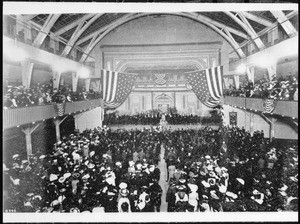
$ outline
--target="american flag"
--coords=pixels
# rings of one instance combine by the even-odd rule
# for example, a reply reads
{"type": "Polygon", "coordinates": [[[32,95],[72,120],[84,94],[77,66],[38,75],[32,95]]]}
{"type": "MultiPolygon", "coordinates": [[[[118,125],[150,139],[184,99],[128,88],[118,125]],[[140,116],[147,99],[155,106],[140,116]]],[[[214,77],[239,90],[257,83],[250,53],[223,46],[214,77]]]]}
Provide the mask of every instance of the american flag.
{"type": "Polygon", "coordinates": [[[121,105],[126,99],[131,91],[132,88],[136,79],[136,74],[122,73],[115,72],[106,70],[101,70],[101,78],[100,78],[102,85],[102,92],[103,96],[102,99],[104,100],[104,104],[106,108],[115,108],[121,105]]]}
{"type": "Polygon", "coordinates": [[[55,111],[58,116],[63,116],[65,112],[66,103],[64,102],[62,103],[54,103],[53,106],[55,111]]]}
{"type": "Polygon", "coordinates": [[[263,99],[263,113],[272,113],[274,110],[276,106],[277,102],[276,100],[272,99],[263,99]]]}
{"type": "Polygon", "coordinates": [[[189,72],[187,76],[188,81],[199,100],[205,105],[211,108],[215,107],[221,104],[221,99],[223,96],[223,66],[220,66],[209,69],[205,69],[205,70],[189,72]]]}

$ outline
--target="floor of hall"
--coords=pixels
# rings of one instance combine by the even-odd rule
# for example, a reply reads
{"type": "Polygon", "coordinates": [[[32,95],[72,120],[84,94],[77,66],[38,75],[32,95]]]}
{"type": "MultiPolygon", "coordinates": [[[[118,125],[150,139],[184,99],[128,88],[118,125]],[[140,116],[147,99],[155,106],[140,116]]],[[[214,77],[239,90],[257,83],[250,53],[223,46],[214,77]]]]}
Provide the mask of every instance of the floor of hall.
{"type": "Polygon", "coordinates": [[[168,182],[166,182],[167,176],[167,169],[165,159],[164,160],[165,149],[163,145],[161,145],[160,161],[158,163],[158,168],[159,168],[161,172],[160,174],[160,178],[159,183],[163,191],[161,201],[162,201],[160,211],[163,212],[167,212],[167,205],[168,205],[166,201],[166,195],[168,188],[168,182]]]}

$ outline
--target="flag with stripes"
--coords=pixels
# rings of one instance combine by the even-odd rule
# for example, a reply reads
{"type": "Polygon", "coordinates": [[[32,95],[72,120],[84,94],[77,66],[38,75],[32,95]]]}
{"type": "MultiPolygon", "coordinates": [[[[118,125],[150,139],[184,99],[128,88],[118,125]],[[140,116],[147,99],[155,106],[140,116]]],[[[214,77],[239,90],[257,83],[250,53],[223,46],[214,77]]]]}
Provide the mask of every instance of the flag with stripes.
{"type": "Polygon", "coordinates": [[[104,100],[104,104],[106,108],[115,108],[119,106],[125,101],[132,89],[136,79],[137,75],[135,74],[125,73],[121,73],[105,70],[101,70],[101,78],[100,78],[102,85],[102,95],[103,93],[102,99],[104,100]]]}
{"type": "Polygon", "coordinates": [[[187,74],[187,78],[193,90],[200,101],[205,105],[211,108],[217,107],[217,106],[221,105],[221,99],[223,96],[223,66],[219,66],[212,68],[199,71],[195,71],[189,72],[187,74]]]}
{"type": "Polygon", "coordinates": [[[263,113],[272,113],[274,110],[276,106],[277,102],[276,100],[272,99],[263,99],[263,113]]]}
{"type": "Polygon", "coordinates": [[[53,106],[55,111],[58,116],[63,116],[65,112],[66,103],[64,102],[62,103],[54,103],[53,106]]]}

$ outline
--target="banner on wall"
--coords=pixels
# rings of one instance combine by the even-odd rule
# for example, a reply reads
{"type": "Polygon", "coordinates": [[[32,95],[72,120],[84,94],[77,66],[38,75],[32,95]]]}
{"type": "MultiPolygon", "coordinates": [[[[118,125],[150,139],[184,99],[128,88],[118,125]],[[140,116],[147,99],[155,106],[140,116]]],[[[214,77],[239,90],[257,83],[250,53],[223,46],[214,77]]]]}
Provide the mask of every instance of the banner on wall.
{"type": "Polygon", "coordinates": [[[229,121],[230,125],[237,125],[237,112],[229,112],[229,121]]]}

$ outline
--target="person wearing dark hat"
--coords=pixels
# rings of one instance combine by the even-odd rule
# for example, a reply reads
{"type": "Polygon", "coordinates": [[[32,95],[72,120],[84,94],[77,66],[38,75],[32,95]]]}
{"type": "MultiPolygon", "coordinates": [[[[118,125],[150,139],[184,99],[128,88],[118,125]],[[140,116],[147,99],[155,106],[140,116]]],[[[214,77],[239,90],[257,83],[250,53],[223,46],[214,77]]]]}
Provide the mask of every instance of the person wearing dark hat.
{"type": "Polygon", "coordinates": [[[118,200],[118,212],[131,212],[131,208],[130,201],[128,197],[129,193],[129,190],[125,189],[127,188],[124,188],[120,189],[120,196],[121,196],[118,200]],[[126,205],[123,205],[124,203],[127,204],[127,209],[125,209],[127,211],[124,211],[124,207],[126,205]]]}
{"type": "Polygon", "coordinates": [[[166,198],[166,202],[168,203],[167,210],[169,212],[173,212],[175,208],[175,203],[176,199],[175,194],[177,190],[176,187],[175,183],[175,179],[174,178],[172,179],[171,177],[169,187],[167,191],[166,198]]]}
{"type": "Polygon", "coordinates": [[[149,189],[150,199],[150,203],[152,204],[154,211],[159,212],[160,212],[161,203],[162,189],[158,182],[158,180],[154,179],[153,183],[150,185],[149,189]]]}
{"type": "Polygon", "coordinates": [[[184,192],[182,188],[179,188],[179,190],[175,195],[176,199],[175,206],[175,212],[192,212],[194,211],[194,207],[188,203],[188,195],[184,192]]]}

